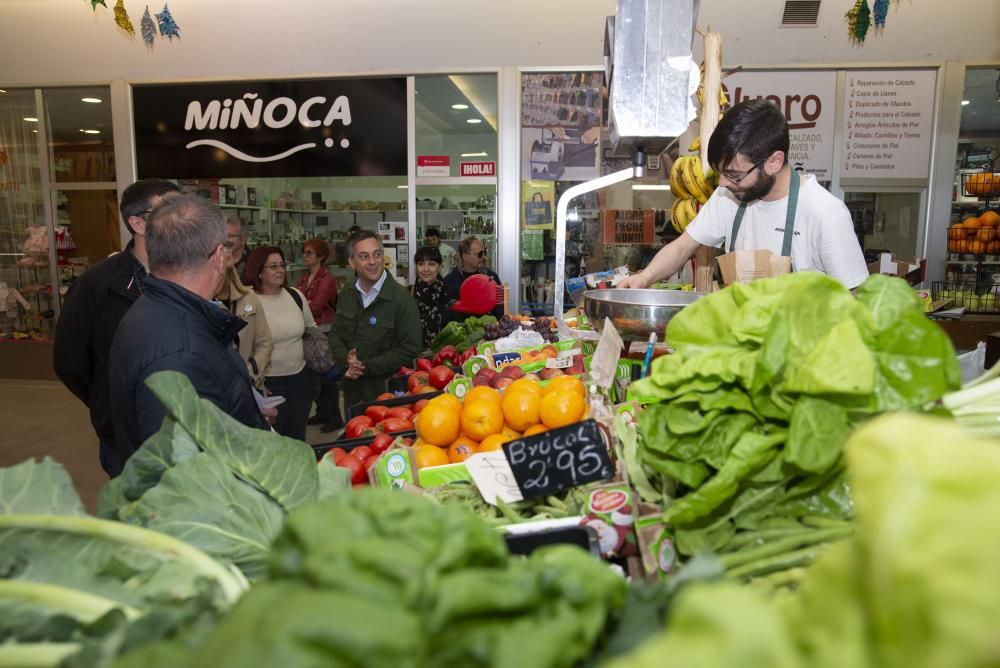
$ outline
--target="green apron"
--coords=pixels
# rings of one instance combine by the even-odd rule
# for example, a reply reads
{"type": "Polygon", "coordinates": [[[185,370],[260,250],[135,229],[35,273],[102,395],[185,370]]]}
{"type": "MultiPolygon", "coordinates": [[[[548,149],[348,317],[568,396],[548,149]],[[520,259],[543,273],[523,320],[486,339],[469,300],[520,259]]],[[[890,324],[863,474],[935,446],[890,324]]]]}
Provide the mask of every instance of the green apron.
{"type": "MultiPolygon", "coordinates": [[[[794,224],[800,181],[798,173],[793,171],[790,183],[781,256],[791,257],[792,244],[794,229],[794,224]]],[[[741,202],[735,217],[729,241],[729,252],[733,252],[738,234],[740,229],[747,205],[741,202]]]]}

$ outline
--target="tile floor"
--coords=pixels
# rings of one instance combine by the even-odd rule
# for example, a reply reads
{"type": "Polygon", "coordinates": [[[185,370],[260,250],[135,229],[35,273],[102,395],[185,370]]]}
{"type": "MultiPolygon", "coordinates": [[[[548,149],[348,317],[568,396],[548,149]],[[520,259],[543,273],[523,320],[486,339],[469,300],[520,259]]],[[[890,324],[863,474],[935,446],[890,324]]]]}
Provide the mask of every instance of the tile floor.
{"type": "MultiPolygon", "coordinates": [[[[94,511],[99,490],[108,479],[100,467],[98,457],[98,440],[90,425],[88,410],[60,382],[0,379],[0,467],[10,466],[30,458],[51,457],[64,465],[70,474],[88,510],[94,511]]],[[[309,426],[307,430],[307,441],[311,443],[325,443],[333,440],[339,434],[322,434],[317,426],[309,426]]]]}

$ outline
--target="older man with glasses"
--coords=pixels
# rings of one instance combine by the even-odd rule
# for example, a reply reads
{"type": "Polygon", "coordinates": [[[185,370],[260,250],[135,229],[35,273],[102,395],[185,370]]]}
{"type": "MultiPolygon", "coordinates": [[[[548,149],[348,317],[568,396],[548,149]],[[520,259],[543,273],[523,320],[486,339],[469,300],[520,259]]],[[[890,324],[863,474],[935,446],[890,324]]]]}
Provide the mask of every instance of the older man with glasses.
{"type": "Polygon", "coordinates": [[[855,288],[868,278],[867,267],[846,205],[820,185],[814,176],[795,172],[787,160],[790,143],[788,125],[781,111],[773,104],[764,100],[749,100],[736,105],[724,115],[711,137],[708,148],[708,161],[719,173],[719,187],[678,239],[663,247],[644,270],[625,279],[619,287],[644,288],[677,272],[700,246],[722,246],[727,253],[737,250],[769,250],[777,255],[790,257],[793,271],[817,271],[832,276],[849,288],[855,288]]]}
{"type": "Polygon", "coordinates": [[[119,207],[121,216],[132,237],[125,249],[97,263],[74,282],[63,304],[56,329],[53,360],[56,373],[69,390],[88,406],[92,425],[100,442],[100,459],[102,467],[109,475],[116,475],[120,468],[112,420],[115,409],[110,400],[108,378],[108,361],[114,334],[124,316],[140,296],[149,265],[146,241],[146,219],[161,200],[180,191],[173,182],[160,179],[144,179],[131,184],[123,191],[119,207]]]}
{"type": "Polygon", "coordinates": [[[216,205],[195,195],[177,195],[162,202],[151,214],[145,227],[150,273],[143,284],[143,294],[121,321],[111,347],[109,373],[115,440],[112,477],[120,473],[127,459],[152,435],[160,429],[166,409],[144,383],[155,371],[170,370],[185,374],[199,394],[242,423],[268,430],[267,418],[273,418],[277,411],[269,409],[266,417],[257,406],[247,369],[233,342],[246,322],[214,301],[227,274],[232,243],[227,240],[222,214],[216,205]]]}
{"type": "MultiPolygon", "coordinates": [[[[487,253],[481,240],[475,237],[468,237],[459,243],[459,264],[443,280],[450,298],[458,301],[462,284],[471,276],[483,274],[490,278],[497,286],[502,285],[499,276],[486,266],[487,258],[487,253]]],[[[491,313],[499,319],[503,314],[503,304],[498,304],[491,313]]]]}

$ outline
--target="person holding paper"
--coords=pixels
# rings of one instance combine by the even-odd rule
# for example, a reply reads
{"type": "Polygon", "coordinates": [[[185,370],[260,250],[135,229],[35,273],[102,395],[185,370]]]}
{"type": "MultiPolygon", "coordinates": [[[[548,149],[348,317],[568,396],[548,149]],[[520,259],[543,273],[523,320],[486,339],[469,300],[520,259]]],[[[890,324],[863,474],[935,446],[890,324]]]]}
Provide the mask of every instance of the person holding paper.
{"type": "Polygon", "coordinates": [[[643,288],[676,273],[700,246],[722,246],[726,253],[741,250],[769,250],[776,255],[791,257],[792,271],[817,271],[830,275],[852,289],[864,282],[869,274],[850,214],[844,203],[821,186],[813,176],[794,171],[787,159],[790,141],[787,122],[777,106],[764,100],[748,100],[732,107],[722,118],[711,137],[708,148],[708,162],[719,174],[719,186],[679,238],[661,249],[644,270],[623,280],[617,287],[643,288]]]}

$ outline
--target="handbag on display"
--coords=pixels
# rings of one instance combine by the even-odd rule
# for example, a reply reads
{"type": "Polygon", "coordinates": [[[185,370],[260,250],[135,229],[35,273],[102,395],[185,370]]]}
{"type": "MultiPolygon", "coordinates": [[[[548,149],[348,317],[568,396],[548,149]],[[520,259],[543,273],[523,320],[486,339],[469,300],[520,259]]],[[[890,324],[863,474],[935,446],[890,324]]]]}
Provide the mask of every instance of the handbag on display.
{"type": "MultiPolygon", "coordinates": [[[[334,364],[328,338],[317,326],[306,326],[303,335],[303,353],[307,368],[317,374],[325,374],[334,364]]],[[[286,286],[285,290],[289,293],[304,315],[304,302],[297,291],[286,286]]]]}
{"type": "Polygon", "coordinates": [[[532,196],[531,200],[525,202],[525,223],[527,227],[539,226],[552,224],[552,216],[551,203],[545,200],[541,193],[536,192],[532,196]]]}

